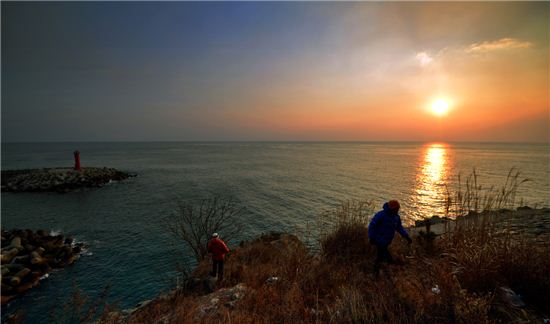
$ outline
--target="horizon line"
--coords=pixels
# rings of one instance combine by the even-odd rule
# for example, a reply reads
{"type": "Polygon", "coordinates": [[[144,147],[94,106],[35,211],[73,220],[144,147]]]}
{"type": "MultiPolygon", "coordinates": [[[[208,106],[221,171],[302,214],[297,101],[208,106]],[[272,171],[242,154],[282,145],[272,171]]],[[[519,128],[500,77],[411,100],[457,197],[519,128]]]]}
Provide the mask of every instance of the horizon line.
{"type": "Polygon", "coordinates": [[[412,143],[461,143],[494,144],[550,144],[550,140],[544,141],[482,141],[460,140],[111,140],[85,140],[83,141],[1,141],[0,145],[9,144],[37,144],[74,143],[412,143]]]}

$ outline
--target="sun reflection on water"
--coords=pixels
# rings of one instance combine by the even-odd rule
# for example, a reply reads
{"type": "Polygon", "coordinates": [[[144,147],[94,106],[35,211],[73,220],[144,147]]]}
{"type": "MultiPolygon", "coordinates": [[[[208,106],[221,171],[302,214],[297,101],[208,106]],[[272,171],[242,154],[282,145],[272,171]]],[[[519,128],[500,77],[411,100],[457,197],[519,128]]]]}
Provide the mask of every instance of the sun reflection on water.
{"type": "Polygon", "coordinates": [[[419,169],[416,178],[415,195],[413,195],[413,204],[415,207],[415,219],[436,215],[443,216],[445,210],[446,188],[445,186],[449,177],[450,164],[448,151],[449,149],[448,145],[444,143],[430,143],[423,148],[423,159],[420,160],[419,169]]]}

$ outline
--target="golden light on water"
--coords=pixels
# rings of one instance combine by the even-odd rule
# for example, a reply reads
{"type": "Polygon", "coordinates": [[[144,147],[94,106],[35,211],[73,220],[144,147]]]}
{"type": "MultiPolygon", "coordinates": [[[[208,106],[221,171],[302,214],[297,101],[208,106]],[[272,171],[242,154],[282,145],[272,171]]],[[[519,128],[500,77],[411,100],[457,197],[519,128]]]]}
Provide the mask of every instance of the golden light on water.
{"type": "Polygon", "coordinates": [[[425,180],[429,180],[433,184],[438,184],[444,175],[446,159],[446,147],[442,144],[431,144],[426,150],[423,168],[423,172],[425,180]]]}
{"type": "Polygon", "coordinates": [[[443,143],[432,143],[425,146],[422,152],[422,157],[420,161],[417,175],[414,199],[414,204],[417,211],[415,216],[418,218],[435,215],[443,216],[445,209],[446,188],[445,187],[450,171],[448,145],[443,143]]]}

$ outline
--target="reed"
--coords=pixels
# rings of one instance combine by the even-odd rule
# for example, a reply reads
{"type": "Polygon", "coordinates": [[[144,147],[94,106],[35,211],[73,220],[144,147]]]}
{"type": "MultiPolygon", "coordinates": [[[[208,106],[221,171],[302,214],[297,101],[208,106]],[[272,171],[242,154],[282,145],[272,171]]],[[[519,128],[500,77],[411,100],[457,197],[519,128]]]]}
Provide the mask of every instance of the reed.
{"type": "Polygon", "coordinates": [[[445,208],[447,216],[456,217],[467,215],[469,213],[479,213],[504,209],[511,209],[517,206],[517,193],[521,185],[532,180],[521,176],[521,172],[517,168],[513,167],[509,171],[503,184],[497,187],[493,185],[485,188],[478,180],[479,176],[475,168],[472,171],[466,178],[464,183],[461,174],[459,174],[456,188],[452,190],[447,187],[447,196],[445,200],[446,204],[445,208]]]}

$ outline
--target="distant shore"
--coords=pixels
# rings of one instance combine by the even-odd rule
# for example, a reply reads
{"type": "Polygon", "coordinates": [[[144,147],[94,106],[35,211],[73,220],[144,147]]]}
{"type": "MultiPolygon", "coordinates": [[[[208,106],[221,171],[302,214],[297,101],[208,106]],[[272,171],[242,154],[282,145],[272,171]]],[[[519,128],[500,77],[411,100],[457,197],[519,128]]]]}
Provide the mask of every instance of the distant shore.
{"type": "Polygon", "coordinates": [[[101,187],[112,181],[118,181],[126,179],[134,175],[111,168],[84,167],[79,171],[68,168],[51,168],[35,169],[13,170],[3,170],[1,173],[1,192],[55,192],[64,193],[83,188],[93,188],[101,187]]]}

